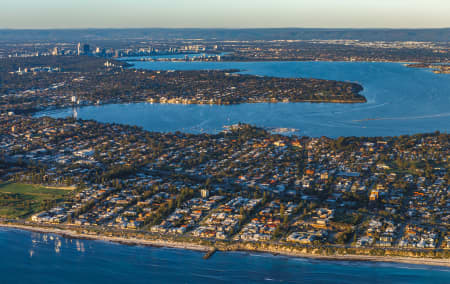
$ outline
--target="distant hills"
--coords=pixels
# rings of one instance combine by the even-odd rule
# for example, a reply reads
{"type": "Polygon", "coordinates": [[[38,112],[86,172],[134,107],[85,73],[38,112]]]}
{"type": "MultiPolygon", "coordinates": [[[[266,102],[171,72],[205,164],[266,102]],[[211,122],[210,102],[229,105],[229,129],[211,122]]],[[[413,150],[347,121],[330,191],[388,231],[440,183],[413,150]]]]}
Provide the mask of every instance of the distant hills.
{"type": "Polygon", "coordinates": [[[162,40],[173,39],[181,39],[226,40],[304,40],[319,39],[323,40],[340,39],[348,39],[366,41],[419,41],[450,42],[450,28],[434,29],[315,29],[293,28],[272,28],[250,29],[195,29],[191,28],[183,29],[143,28],[141,29],[74,29],[44,30],[22,30],[6,29],[0,30],[0,42],[49,41],[67,41],[78,40],[83,41],[121,39],[158,39],[162,40]]]}

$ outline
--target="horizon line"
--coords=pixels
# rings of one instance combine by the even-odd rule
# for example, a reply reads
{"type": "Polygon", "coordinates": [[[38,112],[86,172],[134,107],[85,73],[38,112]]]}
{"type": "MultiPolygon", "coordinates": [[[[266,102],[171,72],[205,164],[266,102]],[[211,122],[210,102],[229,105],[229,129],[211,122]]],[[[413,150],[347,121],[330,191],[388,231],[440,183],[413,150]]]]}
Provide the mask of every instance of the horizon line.
{"type": "Polygon", "coordinates": [[[156,29],[179,30],[187,30],[191,29],[200,30],[245,30],[284,29],[305,29],[314,30],[435,30],[450,29],[450,26],[446,27],[396,27],[398,28],[390,27],[65,27],[61,28],[55,27],[22,28],[0,27],[0,30],[66,30],[100,30],[98,29],[107,30],[120,30],[133,29],[137,30],[142,29],[156,29]]]}

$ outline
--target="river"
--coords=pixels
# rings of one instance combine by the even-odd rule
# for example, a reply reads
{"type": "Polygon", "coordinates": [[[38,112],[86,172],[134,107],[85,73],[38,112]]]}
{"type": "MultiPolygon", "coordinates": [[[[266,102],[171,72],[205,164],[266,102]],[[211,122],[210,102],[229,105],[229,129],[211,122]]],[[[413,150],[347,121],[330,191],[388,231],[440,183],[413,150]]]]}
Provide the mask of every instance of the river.
{"type": "MultiPolygon", "coordinates": [[[[226,125],[242,122],[264,127],[279,128],[294,128],[297,135],[338,137],[339,136],[388,136],[439,131],[447,133],[450,129],[450,74],[435,74],[427,69],[408,68],[399,63],[345,62],[133,62],[136,68],[161,70],[241,69],[242,73],[266,76],[315,78],[357,82],[364,87],[363,94],[369,102],[362,104],[307,103],[266,103],[225,106],[211,105],[180,105],[143,103],[131,104],[118,104],[83,107],[77,110],[79,118],[136,125],[148,130],[168,132],[179,131],[194,133],[218,133],[226,125]]],[[[65,117],[71,115],[72,109],[61,109],[38,113],[39,116],[65,117]]]]}

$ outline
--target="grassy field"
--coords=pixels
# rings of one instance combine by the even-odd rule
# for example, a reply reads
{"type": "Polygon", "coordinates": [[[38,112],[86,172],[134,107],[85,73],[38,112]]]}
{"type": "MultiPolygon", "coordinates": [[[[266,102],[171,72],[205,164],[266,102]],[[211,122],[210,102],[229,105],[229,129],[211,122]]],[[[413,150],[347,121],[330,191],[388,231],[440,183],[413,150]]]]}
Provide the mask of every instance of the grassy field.
{"type": "Polygon", "coordinates": [[[64,196],[70,192],[69,190],[65,189],[49,188],[37,185],[33,185],[14,183],[0,183],[0,217],[13,218],[25,218],[44,209],[55,205],[57,201],[61,200],[64,196]]]}

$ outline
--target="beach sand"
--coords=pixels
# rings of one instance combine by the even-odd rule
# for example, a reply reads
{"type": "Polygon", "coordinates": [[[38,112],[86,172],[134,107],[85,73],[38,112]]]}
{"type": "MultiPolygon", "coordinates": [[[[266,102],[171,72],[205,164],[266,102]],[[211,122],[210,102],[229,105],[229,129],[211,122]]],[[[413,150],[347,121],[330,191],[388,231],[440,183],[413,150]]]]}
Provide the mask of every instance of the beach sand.
{"type": "MultiPolygon", "coordinates": [[[[69,230],[53,228],[47,228],[43,227],[0,223],[0,227],[12,228],[42,233],[50,233],[60,235],[67,238],[73,238],[91,240],[96,240],[119,243],[126,245],[135,245],[161,247],[166,247],[191,250],[206,252],[210,251],[215,248],[209,246],[199,245],[186,242],[181,242],[161,240],[153,240],[133,238],[113,237],[97,235],[84,234],[69,230]]],[[[228,251],[243,251],[263,253],[267,253],[277,255],[282,255],[291,257],[338,261],[367,261],[380,262],[403,263],[421,265],[428,265],[450,267],[450,259],[438,258],[427,258],[392,256],[349,255],[332,255],[332,256],[312,254],[282,251],[278,251],[267,249],[258,249],[249,251],[245,249],[226,250],[228,251]]]]}

